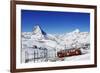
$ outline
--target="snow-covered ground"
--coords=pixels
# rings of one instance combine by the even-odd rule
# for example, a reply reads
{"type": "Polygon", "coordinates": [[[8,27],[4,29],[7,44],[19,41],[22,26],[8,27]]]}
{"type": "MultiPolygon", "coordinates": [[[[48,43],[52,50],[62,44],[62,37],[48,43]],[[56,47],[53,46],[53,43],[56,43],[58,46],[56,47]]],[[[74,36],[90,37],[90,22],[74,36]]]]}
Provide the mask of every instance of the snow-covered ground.
{"type": "Polygon", "coordinates": [[[77,61],[82,60],[86,60],[90,59],[90,53],[85,54],[76,56],[67,57],[63,59],[66,61],[77,61]]]}
{"type": "Polygon", "coordinates": [[[80,32],[80,30],[79,29],[75,29],[74,31],[68,33],[66,30],[67,33],[59,34],[61,35],[48,34],[45,32],[37,25],[37,27],[36,25],[33,29],[33,32],[22,32],[22,36],[21,34],[22,40],[22,46],[21,50],[22,48],[21,54],[22,52],[22,58],[21,56],[22,63],[31,62],[40,62],[53,61],[51,62],[55,61],[53,62],[57,61],[61,61],[62,60],[57,57],[57,52],[61,50],[69,49],[74,48],[80,48],[80,49],[82,53],[82,55],[67,57],[64,58],[64,61],[81,60],[85,60],[90,58],[90,52],[89,54],[90,48],[90,33],[88,32],[80,32]]]}

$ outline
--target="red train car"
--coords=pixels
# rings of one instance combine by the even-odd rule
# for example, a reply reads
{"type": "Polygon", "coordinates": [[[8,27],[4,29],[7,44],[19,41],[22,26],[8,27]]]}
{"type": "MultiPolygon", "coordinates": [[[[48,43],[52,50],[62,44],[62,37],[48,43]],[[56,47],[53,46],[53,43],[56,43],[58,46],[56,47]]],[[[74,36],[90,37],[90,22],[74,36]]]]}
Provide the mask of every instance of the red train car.
{"type": "Polygon", "coordinates": [[[59,58],[72,56],[81,55],[82,53],[80,49],[74,49],[76,48],[72,49],[64,50],[57,52],[57,55],[59,58]]]}

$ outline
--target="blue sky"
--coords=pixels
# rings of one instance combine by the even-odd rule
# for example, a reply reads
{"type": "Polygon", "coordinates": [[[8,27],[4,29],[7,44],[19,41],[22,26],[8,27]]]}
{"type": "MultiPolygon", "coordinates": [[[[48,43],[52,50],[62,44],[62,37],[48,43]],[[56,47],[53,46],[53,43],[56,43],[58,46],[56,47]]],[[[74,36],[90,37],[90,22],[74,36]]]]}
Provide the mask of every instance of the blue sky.
{"type": "Polygon", "coordinates": [[[34,26],[38,24],[45,32],[50,33],[63,33],[70,32],[78,28],[79,30],[83,32],[84,31],[89,32],[90,30],[90,14],[88,13],[70,12],[64,12],[48,11],[44,11],[28,10],[21,10],[21,24],[22,32],[32,32],[34,26]]]}

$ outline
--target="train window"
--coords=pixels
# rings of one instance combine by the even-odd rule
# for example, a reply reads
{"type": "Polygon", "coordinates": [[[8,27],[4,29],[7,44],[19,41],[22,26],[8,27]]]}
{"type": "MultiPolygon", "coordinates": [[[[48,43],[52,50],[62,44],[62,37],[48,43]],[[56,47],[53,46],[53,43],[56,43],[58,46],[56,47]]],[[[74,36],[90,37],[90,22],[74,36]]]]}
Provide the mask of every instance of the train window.
{"type": "Polygon", "coordinates": [[[75,49],[72,51],[75,52],[75,49]]]}
{"type": "Polygon", "coordinates": [[[62,55],[59,54],[58,56],[60,57],[62,55]]]}
{"type": "Polygon", "coordinates": [[[74,53],[79,54],[79,52],[77,51],[74,53]]]}
{"type": "Polygon", "coordinates": [[[68,55],[69,55],[69,53],[65,53],[68,55]]]}

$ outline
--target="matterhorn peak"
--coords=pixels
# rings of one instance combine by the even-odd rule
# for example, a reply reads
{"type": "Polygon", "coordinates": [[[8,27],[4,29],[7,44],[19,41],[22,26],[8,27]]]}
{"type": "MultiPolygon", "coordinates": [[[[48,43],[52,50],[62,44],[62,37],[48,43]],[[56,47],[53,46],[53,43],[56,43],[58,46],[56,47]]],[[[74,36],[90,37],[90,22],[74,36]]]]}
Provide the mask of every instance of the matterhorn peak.
{"type": "Polygon", "coordinates": [[[43,38],[46,34],[41,28],[39,25],[37,25],[33,27],[32,38],[43,38]]]}
{"type": "Polygon", "coordinates": [[[33,34],[39,34],[37,33],[41,34],[46,35],[46,34],[41,28],[39,25],[37,25],[33,27],[33,34]]]}
{"type": "Polygon", "coordinates": [[[33,27],[33,32],[34,34],[39,33],[41,33],[41,30],[39,25],[37,25],[33,27]]]}
{"type": "Polygon", "coordinates": [[[81,31],[78,29],[76,29],[72,32],[75,33],[79,33],[81,31]]]}

